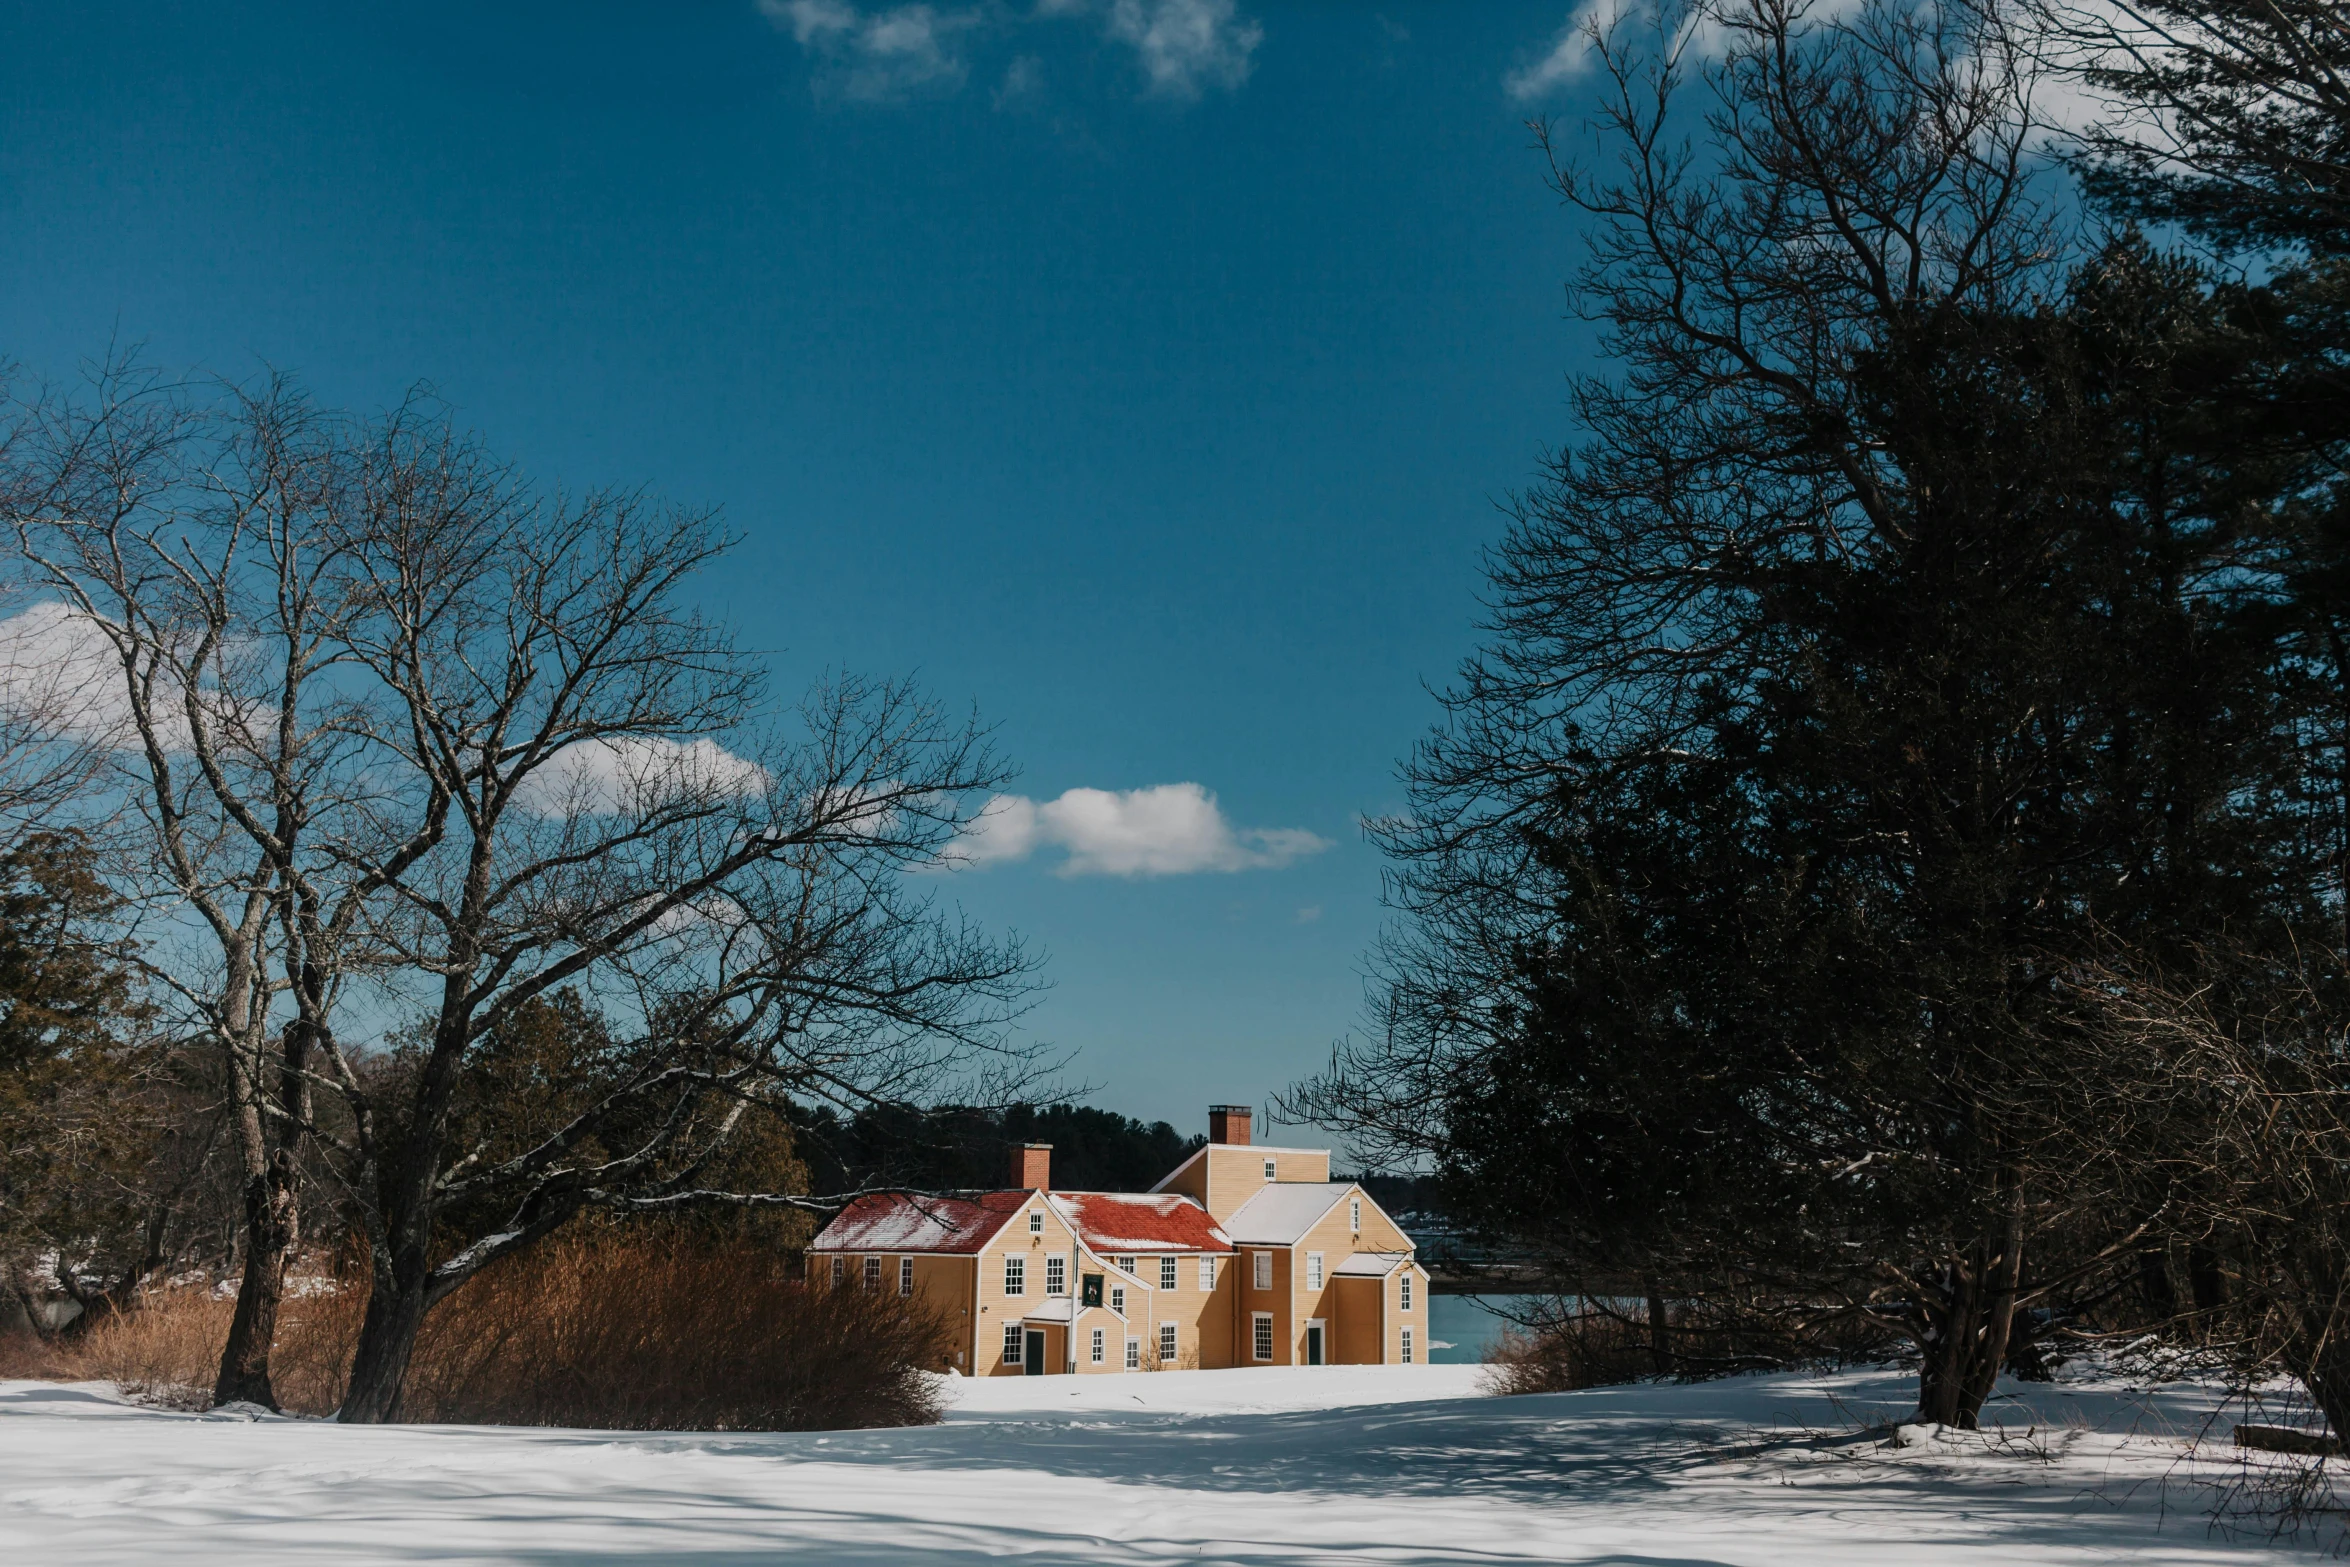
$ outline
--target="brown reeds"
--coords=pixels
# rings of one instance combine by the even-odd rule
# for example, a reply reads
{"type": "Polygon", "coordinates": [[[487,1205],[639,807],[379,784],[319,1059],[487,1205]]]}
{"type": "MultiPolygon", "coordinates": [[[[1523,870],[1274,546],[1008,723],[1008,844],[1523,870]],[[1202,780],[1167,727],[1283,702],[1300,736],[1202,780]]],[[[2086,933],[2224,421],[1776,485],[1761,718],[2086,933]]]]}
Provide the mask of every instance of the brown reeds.
{"type": "MultiPolygon", "coordinates": [[[[562,1238],[487,1270],[439,1306],[427,1320],[403,1390],[402,1418],[420,1422],[548,1425],[624,1429],[789,1430],[893,1426],[934,1421],[942,1403],[930,1368],[940,1364],[939,1324],[915,1304],[892,1295],[807,1287],[773,1254],[750,1248],[692,1248],[652,1241],[562,1238]]],[[[204,1407],[234,1304],[207,1288],[163,1290],[51,1353],[44,1375],[115,1381],[136,1397],[177,1407],[204,1407]]],[[[272,1353],[273,1381],[288,1412],[323,1416],[339,1405],[365,1299],[365,1281],[317,1279],[290,1290],[272,1353]]]]}

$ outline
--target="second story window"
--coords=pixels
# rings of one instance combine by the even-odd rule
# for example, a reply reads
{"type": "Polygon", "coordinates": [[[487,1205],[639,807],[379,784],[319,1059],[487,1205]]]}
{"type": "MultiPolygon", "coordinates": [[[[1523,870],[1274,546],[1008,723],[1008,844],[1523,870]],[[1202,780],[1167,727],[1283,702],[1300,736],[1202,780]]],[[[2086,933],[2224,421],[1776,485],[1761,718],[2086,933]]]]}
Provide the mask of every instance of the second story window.
{"type": "Polygon", "coordinates": [[[1362,1227],[1362,1206],[1359,1198],[1350,1199],[1350,1229],[1359,1233],[1362,1227]]]}
{"type": "Polygon", "coordinates": [[[1199,1258],[1198,1284],[1201,1291],[1212,1291],[1216,1284],[1216,1258],[1211,1255],[1204,1255],[1199,1258]]]}
{"type": "Polygon", "coordinates": [[[1178,1286],[1179,1258],[1167,1256],[1160,1259],[1159,1272],[1159,1288],[1163,1291],[1174,1291],[1178,1286]]]}
{"type": "Polygon", "coordinates": [[[1320,1289],[1323,1285],[1323,1277],[1324,1255],[1319,1252],[1308,1253],[1306,1268],[1308,1289],[1320,1289]]]}
{"type": "Polygon", "coordinates": [[[1025,1294],[1025,1258],[1016,1254],[1004,1258],[1004,1293],[1008,1296],[1018,1296],[1025,1294]]]}
{"type": "Polygon", "coordinates": [[[845,1259],[836,1254],[831,1260],[830,1275],[832,1285],[837,1288],[843,1284],[845,1279],[845,1259]]]}
{"type": "Polygon", "coordinates": [[[1113,1286],[1110,1290],[1110,1309],[1121,1314],[1125,1312],[1126,1300],[1126,1289],[1122,1286],[1113,1286]]]}
{"type": "Polygon", "coordinates": [[[877,1290],[880,1286],[882,1278],[883,1260],[880,1256],[869,1256],[864,1259],[863,1270],[863,1286],[870,1290],[877,1290]]]}
{"type": "Polygon", "coordinates": [[[1066,1293],[1066,1262],[1063,1257],[1056,1255],[1047,1258],[1045,1264],[1045,1290],[1048,1295],[1058,1296],[1066,1293]]]}
{"type": "Polygon", "coordinates": [[[1042,1235],[1044,1225],[1042,1210],[1031,1210],[1028,1215],[1028,1230],[1031,1235],[1042,1235]]]}
{"type": "Polygon", "coordinates": [[[1273,1255],[1268,1251],[1260,1251],[1253,1254],[1253,1285],[1256,1290],[1270,1290],[1273,1286],[1273,1255]]]}
{"type": "Polygon", "coordinates": [[[910,1257],[901,1257],[899,1265],[898,1292],[902,1296],[909,1296],[913,1293],[914,1281],[914,1259],[910,1257]]]}
{"type": "Polygon", "coordinates": [[[1269,1157],[1263,1161],[1264,1179],[1269,1182],[1277,1180],[1277,1161],[1269,1157]]]}
{"type": "Polygon", "coordinates": [[[1408,1268],[1399,1276],[1399,1309],[1404,1312],[1413,1310],[1413,1277],[1408,1268]]]}

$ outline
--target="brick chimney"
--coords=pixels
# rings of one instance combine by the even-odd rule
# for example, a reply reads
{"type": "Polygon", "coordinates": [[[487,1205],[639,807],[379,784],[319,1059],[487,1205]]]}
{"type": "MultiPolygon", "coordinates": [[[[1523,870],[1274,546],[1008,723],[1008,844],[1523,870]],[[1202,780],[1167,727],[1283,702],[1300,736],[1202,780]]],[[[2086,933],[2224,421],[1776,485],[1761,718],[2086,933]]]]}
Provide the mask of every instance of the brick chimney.
{"type": "Polygon", "coordinates": [[[1010,1185],[1015,1188],[1032,1191],[1045,1191],[1049,1189],[1051,1144],[1030,1143],[1010,1145],[1010,1185]]]}
{"type": "Polygon", "coordinates": [[[1208,1138],[1211,1144],[1245,1146],[1250,1143],[1252,1110],[1249,1106],[1226,1105],[1211,1105],[1208,1112],[1209,1126],[1208,1138]]]}

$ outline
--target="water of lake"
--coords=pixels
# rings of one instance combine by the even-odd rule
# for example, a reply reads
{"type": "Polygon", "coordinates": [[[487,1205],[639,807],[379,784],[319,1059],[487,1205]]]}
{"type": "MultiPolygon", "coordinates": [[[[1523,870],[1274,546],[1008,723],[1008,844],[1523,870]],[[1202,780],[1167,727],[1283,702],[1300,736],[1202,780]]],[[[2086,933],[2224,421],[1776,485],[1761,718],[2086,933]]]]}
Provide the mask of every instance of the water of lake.
{"type": "MultiPolygon", "coordinates": [[[[1484,1297],[1462,1294],[1433,1294],[1429,1297],[1431,1362],[1439,1364],[1477,1363],[1483,1361],[1486,1351],[1507,1324],[1485,1306],[1484,1297]]],[[[1496,1304],[1505,1304],[1511,1297],[1496,1297],[1496,1304]]]]}

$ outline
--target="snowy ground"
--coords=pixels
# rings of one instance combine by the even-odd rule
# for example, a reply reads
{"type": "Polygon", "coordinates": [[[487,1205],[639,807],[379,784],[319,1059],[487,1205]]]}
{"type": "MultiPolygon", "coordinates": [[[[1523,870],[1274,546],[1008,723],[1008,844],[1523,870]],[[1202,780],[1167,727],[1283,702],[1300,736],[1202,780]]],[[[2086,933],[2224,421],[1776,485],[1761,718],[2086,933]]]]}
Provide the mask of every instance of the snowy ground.
{"type": "Polygon", "coordinates": [[[1723,1564],[2203,1562],[2310,1553],[2210,1526],[2211,1486],[2243,1478],[2211,1396],[2189,1388],[2146,1397],[2115,1383],[2012,1390],[1997,1403],[2007,1436],[1890,1444],[1863,1428],[1908,1409],[1912,1384],[1895,1373],[1763,1378],[1510,1399],[1479,1398],[1473,1366],[1174,1373],[960,1383],[961,1404],[938,1428],[832,1435],[619,1437],[604,1433],[471,1428],[342,1428],[327,1423],[176,1415],[123,1405],[106,1386],[0,1382],[0,1562],[679,1564],[725,1567],[777,1561],[946,1564],[1014,1557],[1039,1566],[1207,1561],[1328,1564],[1577,1563],[1677,1567],[1723,1564]]]}

